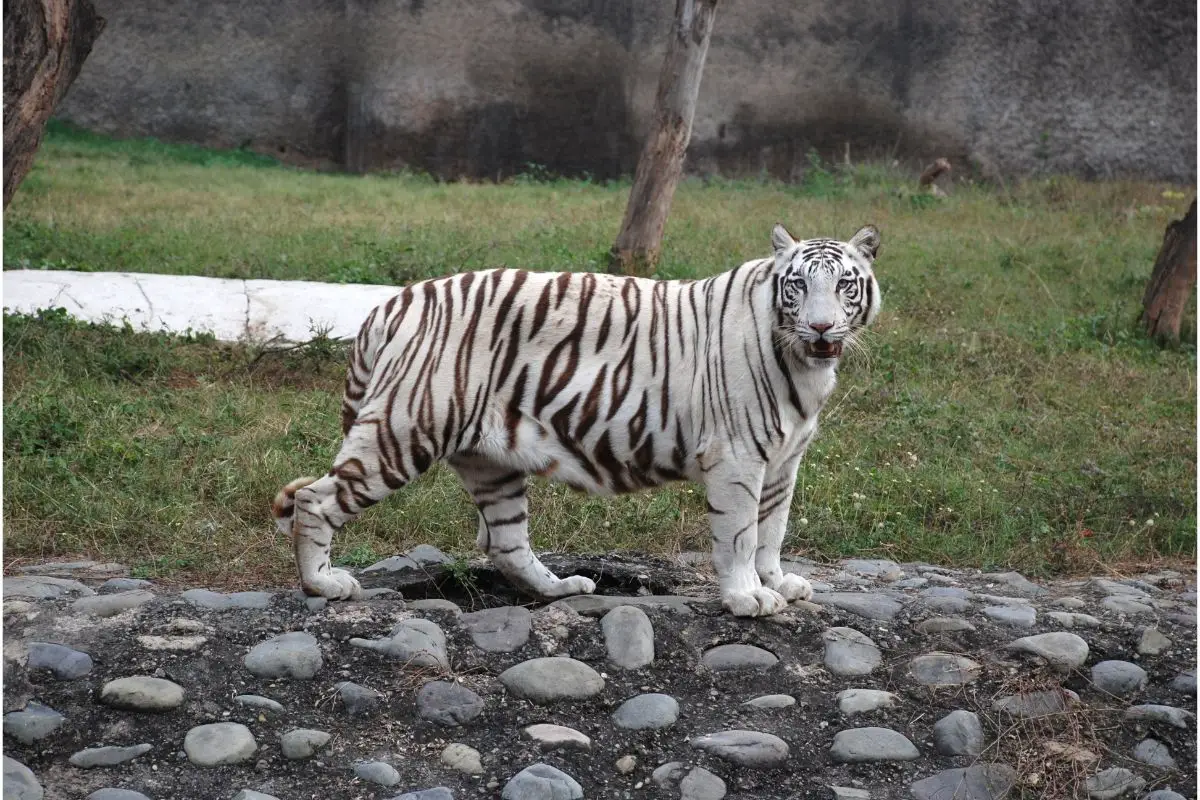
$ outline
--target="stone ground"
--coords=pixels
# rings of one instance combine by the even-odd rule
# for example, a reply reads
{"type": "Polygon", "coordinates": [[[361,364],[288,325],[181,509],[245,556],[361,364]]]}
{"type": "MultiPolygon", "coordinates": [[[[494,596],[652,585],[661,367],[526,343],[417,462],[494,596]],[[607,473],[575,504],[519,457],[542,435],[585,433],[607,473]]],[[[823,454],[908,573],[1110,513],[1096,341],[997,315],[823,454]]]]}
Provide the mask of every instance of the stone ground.
{"type": "Polygon", "coordinates": [[[361,572],[368,599],[330,604],[287,589],[261,593],[175,592],[127,578],[121,565],[42,565],[4,576],[4,798],[120,800],[297,800],[650,798],[790,800],[794,798],[1017,798],[1196,798],[1196,598],[1194,576],[1173,573],[1032,583],[1017,575],[868,560],[786,565],[813,580],[817,596],[773,618],[746,621],[721,612],[705,556],[546,558],[559,575],[575,571],[598,580],[601,595],[535,605],[516,596],[484,564],[470,573],[445,568],[442,554],[425,546],[361,572]]]}

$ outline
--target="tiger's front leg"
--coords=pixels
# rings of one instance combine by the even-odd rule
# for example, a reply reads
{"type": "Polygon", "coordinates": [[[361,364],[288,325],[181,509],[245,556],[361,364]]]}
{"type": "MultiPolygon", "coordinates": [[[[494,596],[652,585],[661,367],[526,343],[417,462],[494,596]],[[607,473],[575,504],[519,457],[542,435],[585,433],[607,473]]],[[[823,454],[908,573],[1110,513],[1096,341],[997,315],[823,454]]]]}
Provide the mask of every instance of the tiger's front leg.
{"type": "Polygon", "coordinates": [[[713,564],[718,576],[723,606],[736,616],[767,616],[783,611],[788,603],[779,592],[763,585],[755,569],[755,557],[758,541],[759,496],[762,489],[764,466],[728,458],[712,466],[705,474],[704,480],[708,496],[709,516],[713,541],[713,564]]]}
{"type": "Polygon", "coordinates": [[[795,458],[776,470],[768,470],[759,500],[758,515],[758,541],[755,559],[755,568],[763,586],[776,590],[789,602],[796,600],[810,600],[814,592],[809,581],[800,575],[783,573],[780,562],[780,554],[801,458],[798,454],[795,458]]]}

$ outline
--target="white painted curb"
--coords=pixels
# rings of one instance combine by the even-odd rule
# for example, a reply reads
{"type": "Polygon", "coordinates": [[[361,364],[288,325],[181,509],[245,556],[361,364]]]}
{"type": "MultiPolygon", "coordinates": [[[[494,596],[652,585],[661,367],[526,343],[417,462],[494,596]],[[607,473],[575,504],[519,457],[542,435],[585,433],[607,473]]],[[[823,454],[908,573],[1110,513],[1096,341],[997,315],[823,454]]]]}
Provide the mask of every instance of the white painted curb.
{"type": "Polygon", "coordinates": [[[312,339],[315,331],[324,329],[331,338],[353,338],[372,308],[399,292],[400,286],[337,284],[301,281],[245,280],[151,274],[24,270],[3,271],[3,306],[8,312],[30,314],[52,307],[62,307],[74,318],[90,322],[120,325],[126,321],[138,331],[210,333],[220,341],[303,342],[312,339]]]}

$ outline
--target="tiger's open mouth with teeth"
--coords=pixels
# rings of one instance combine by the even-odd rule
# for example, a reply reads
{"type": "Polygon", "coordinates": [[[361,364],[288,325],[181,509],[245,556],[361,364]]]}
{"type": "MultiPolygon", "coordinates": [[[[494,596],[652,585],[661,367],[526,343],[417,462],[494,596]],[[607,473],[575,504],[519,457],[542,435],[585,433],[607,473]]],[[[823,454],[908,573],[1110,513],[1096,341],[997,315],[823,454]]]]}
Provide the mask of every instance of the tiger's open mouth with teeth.
{"type": "Polygon", "coordinates": [[[840,357],[842,350],[842,343],[822,340],[811,342],[806,342],[807,354],[815,358],[835,358],[840,357]]]}

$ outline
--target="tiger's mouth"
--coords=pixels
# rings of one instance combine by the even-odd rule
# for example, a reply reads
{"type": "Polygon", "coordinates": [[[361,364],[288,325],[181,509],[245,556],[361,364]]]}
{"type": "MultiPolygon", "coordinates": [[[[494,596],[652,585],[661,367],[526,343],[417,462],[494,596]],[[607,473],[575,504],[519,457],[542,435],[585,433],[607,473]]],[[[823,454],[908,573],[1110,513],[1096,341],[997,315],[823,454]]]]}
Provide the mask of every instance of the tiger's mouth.
{"type": "Polygon", "coordinates": [[[822,340],[805,343],[808,355],[814,358],[827,359],[840,357],[842,350],[842,343],[822,340]]]}

